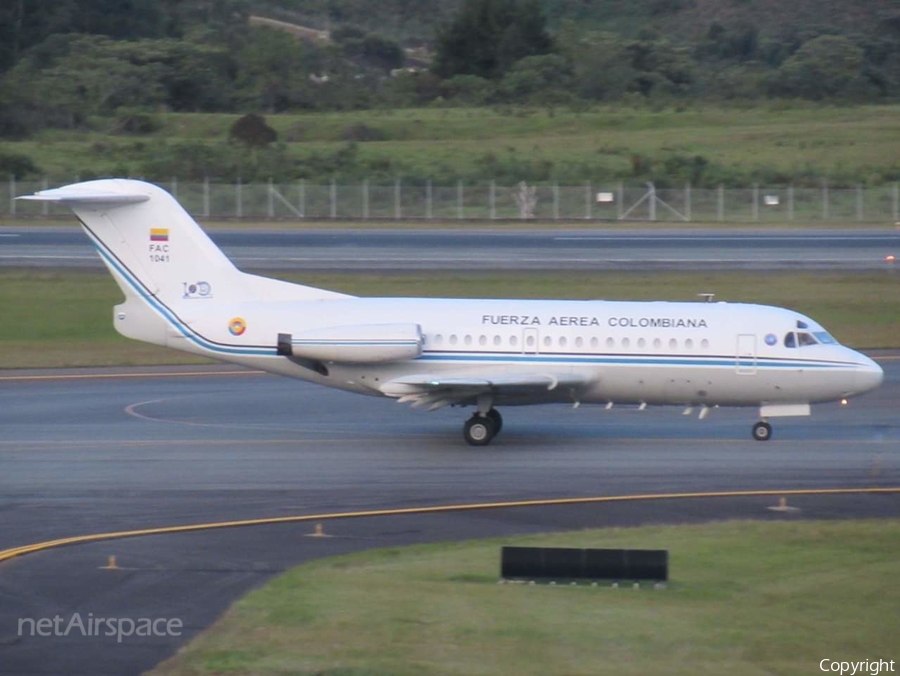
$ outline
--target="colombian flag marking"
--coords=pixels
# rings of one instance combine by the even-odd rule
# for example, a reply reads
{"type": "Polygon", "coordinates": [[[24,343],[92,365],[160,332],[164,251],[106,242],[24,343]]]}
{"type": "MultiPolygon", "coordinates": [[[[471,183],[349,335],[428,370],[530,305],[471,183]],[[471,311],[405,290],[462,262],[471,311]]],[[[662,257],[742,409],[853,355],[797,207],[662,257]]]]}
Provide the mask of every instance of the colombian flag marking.
{"type": "Polygon", "coordinates": [[[168,228],[150,228],[150,241],[155,242],[168,242],[169,238],[169,232],[168,228]]]}

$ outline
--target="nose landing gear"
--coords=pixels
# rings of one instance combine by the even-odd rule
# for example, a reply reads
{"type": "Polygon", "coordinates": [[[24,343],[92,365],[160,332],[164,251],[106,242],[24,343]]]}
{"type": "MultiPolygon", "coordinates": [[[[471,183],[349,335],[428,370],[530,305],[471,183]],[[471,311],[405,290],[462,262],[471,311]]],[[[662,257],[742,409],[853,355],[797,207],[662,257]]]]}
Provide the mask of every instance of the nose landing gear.
{"type": "Polygon", "coordinates": [[[472,417],[468,419],[464,425],[463,434],[467,443],[474,446],[485,446],[500,432],[503,422],[500,413],[495,409],[491,408],[485,413],[476,412],[472,417]]]}

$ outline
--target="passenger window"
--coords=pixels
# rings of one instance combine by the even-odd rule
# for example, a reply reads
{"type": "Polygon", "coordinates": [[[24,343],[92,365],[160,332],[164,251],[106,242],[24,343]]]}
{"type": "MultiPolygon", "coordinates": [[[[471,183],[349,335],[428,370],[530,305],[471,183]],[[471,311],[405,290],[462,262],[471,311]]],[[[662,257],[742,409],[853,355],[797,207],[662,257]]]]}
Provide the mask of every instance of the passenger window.
{"type": "Polygon", "coordinates": [[[606,346],[611,349],[615,347],[615,342],[614,338],[610,337],[606,339],[606,346]]]}
{"type": "Polygon", "coordinates": [[[450,344],[452,345],[456,345],[457,343],[457,336],[454,334],[452,334],[449,339],[450,344]]]}
{"type": "Polygon", "coordinates": [[[564,337],[560,337],[559,342],[560,347],[566,347],[567,343],[567,339],[564,337]]]}
{"type": "Polygon", "coordinates": [[[517,338],[515,335],[511,335],[509,340],[510,344],[510,345],[514,346],[517,345],[517,338]]]}
{"type": "Polygon", "coordinates": [[[501,337],[499,335],[495,335],[493,341],[494,345],[496,346],[500,346],[502,341],[501,337]]]}
{"type": "Polygon", "coordinates": [[[678,345],[677,340],[673,338],[669,340],[669,348],[672,350],[676,350],[678,345]]]}
{"type": "Polygon", "coordinates": [[[550,347],[552,343],[552,340],[550,336],[545,336],[544,340],[543,342],[545,347],[550,347]]]}
{"type": "Polygon", "coordinates": [[[592,337],[590,343],[592,348],[596,348],[599,347],[599,339],[596,337],[592,337]]]}
{"type": "Polygon", "coordinates": [[[528,335],[526,338],[526,345],[529,347],[533,347],[535,343],[535,339],[533,335],[528,335]]]}
{"type": "Polygon", "coordinates": [[[484,334],[479,337],[479,344],[484,347],[487,343],[487,338],[484,334]]]}
{"type": "Polygon", "coordinates": [[[707,339],[703,339],[701,342],[701,348],[704,349],[704,350],[709,348],[709,342],[707,339]]]}
{"type": "Polygon", "coordinates": [[[646,342],[644,338],[640,338],[637,343],[638,347],[638,348],[643,349],[645,348],[646,342]]]}
{"type": "Polygon", "coordinates": [[[584,343],[583,338],[581,337],[577,337],[575,341],[575,346],[578,348],[582,348],[584,343]]]}
{"type": "Polygon", "coordinates": [[[621,343],[622,347],[626,349],[630,347],[630,339],[626,337],[622,339],[621,343]]]}
{"type": "Polygon", "coordinates": [[[688,349],[693,349],[693,340],[691,339],[686,339],[685,344],[685,348],[688,349]]]}
{"type": "Polygon", "coordinates": [[[661,349],[662,345],[662,343],[661,339],[657,338],[654,341],[653,345],[656,350],[657,350],[661,349]]]}
{"type": "Polygon", "coordinates": [[[792,332],[790,332],[785,335],[784,342],[785,347],[791,348],[795,348],[796,346],[795,334],[792,332]]]}
{"type": "Polygon", "coordinates": [[[464,339],[465,345],[467,345],[467,346],[472,344],[472,339],[471,335],[466,335],[464,339]]]}
{"type": "Polygon", "coordinates": [[[438,345],[442,344],[443,340],[443,338],[442,334],[436,334],[435,338],[434,339],[435,344],[438,345]]]}

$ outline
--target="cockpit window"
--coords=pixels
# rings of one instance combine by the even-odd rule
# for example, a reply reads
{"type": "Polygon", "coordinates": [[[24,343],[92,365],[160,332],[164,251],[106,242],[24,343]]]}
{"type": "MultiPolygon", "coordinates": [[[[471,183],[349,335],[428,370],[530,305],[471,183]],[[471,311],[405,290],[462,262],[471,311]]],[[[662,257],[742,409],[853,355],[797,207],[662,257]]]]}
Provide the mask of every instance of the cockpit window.
{"type": "Polygon", "coordinates": [[[797,320],[796,324],[796,328],[801,329],[807,329],[809,328],[806,322],[799,320],[797,320]]]}
{"type": "Polygon", "coordinates": [[[796,348],[796,343],[795,334],[792,332],[790,332],[785,335],[784,342],[785,347],[790,348],[796,348]]]}
{"type": "Polygon", "coordinates": [[[797,334],[798,338],[798,342],[799,346],[803,346],[816,345],[817,341],[812,334],[804,332],[800,332],[797,334]]]}
{"type": "Polygon", "coordinates": [[[817,332],[813,332],[813,334],[818,341],[823,344],[839,344],[828,332],[824,331],[819,331],[817,332]]]}

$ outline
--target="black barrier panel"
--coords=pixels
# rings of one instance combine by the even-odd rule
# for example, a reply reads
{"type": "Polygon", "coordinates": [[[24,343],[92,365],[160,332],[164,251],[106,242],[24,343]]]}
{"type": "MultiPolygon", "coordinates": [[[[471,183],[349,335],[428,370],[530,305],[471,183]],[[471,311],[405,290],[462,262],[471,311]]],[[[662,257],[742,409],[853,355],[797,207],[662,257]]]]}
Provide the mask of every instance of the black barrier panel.
{"type": "Polygon", "coordinates": [[[583,576],[584,568],[584,550],[580,549],[560,548],[548,548],[543,550],[543,568],[547,577],[564,578],[578,578],[583,576]]]}
{"type": "Polygon", "coordinates": [[[584,549],[556,548],[502,547],[501,562],[501,575],[502,579],[549,580],[643,580],[668,581],[668,550],[584,549]]]}
{"type": "Polygon", "coordinates": [[[585,577],[592,579],[622,579],[621,574],[626,564],[624,554],[625,550],[617,549],[586,549],[586,564],[585,577]]]}
{"type": "Polygon", "coordinates": [[[527,577],[535,570],[543,570],[543,549],[539,548],[513,547],[502,547],[502,566],[501,577],[508,579],[521,578],[527,577]]]}
{"type": "Polygon", "coordinates": [[[668,552],[664,550],[625,550],[625,568],[633,573],[629,579],[640,579],[667,581],[668,577],[668,552]]]}

